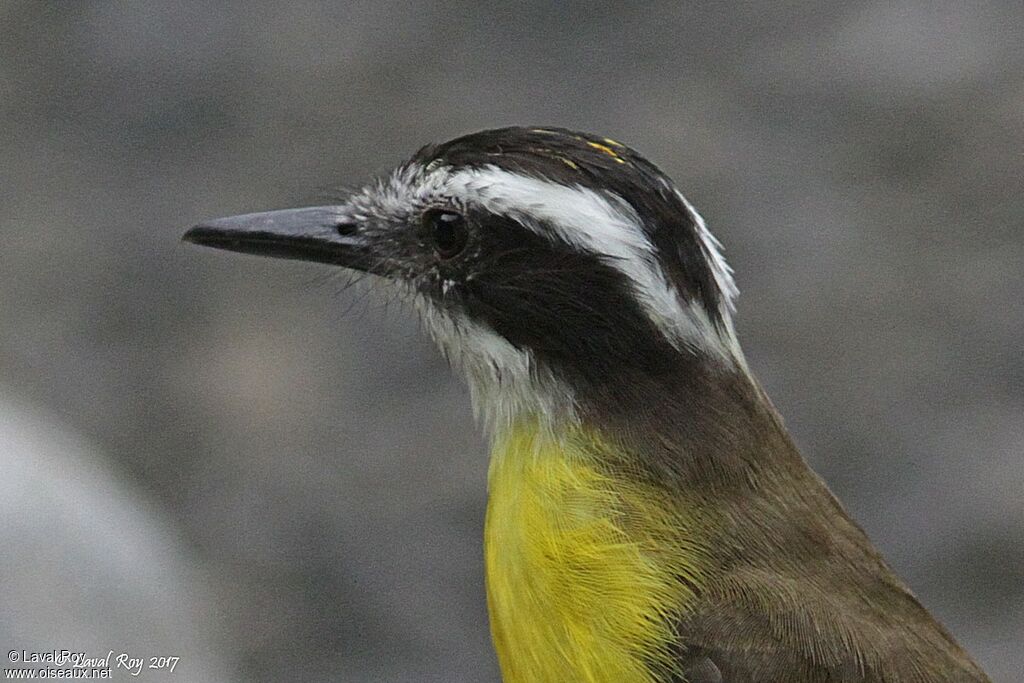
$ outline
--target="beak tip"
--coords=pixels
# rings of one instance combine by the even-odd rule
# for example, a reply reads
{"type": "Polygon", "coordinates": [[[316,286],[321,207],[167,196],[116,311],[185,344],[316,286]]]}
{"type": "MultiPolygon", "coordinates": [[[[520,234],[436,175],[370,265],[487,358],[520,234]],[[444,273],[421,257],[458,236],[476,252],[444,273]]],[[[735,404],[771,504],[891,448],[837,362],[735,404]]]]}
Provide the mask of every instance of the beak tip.
{"type": "Polygon", "coordinates": [[[192,243],[196,243],[202,228],[198,224],[188,229],[181,237],[181,241],[192,243]]]}
{"type": "Polygon", "coordinates": [[[222,235],[223,231],[218,230],[215,225],[207,224],[198,224],[188,229],[182,236],[181,241],[199,245],[205,245],[210,243],[211,239],[215,238],[218,234],[222,235]]]}

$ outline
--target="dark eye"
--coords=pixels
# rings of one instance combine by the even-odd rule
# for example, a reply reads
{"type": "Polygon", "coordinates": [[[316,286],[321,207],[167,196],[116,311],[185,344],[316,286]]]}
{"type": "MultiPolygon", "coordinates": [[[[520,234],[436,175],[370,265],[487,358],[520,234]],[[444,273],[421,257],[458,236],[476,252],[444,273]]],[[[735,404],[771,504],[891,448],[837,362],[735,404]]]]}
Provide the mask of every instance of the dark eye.
{"type": "Polygon", "coordinates": [[[438,256],[443,259],[450,259],[460,254],[466,247],[469,235],[464,216],[455,212],[444,210],[429,210],[423,214],[423,222],[427,238],[438,256]]]}

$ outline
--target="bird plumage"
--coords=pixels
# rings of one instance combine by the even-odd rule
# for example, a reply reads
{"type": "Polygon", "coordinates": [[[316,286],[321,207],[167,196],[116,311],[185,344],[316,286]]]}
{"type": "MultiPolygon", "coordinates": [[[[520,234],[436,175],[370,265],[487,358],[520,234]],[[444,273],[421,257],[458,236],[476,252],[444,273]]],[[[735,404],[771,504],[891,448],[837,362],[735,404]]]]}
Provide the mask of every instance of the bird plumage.
{"type": "Polygon", "coordinates": [[[795,448],[773,406],[747,367],[731,321],[736,289],[716,241],[688,201],[654,165],[616,140],[551,128],[507,128],[479,133],[423,149],[392,174],[332,206],[223,219],[196,227],[187,239],[238,251],[321,261],[375,273],[407,291],[443,352],[465,375],[492,442],[485,552],[492,631],[504,678],[511,683],[614,682],[765,683],[922,683],[926,681],[986,682],[986,676],[899,580],[795,448]]]}

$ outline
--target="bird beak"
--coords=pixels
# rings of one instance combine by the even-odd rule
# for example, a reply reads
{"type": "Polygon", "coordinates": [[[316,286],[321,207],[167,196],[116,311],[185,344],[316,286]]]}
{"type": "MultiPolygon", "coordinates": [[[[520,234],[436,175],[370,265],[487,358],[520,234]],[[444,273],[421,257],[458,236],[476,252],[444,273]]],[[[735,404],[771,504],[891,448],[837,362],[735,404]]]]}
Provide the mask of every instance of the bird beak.
{"type": "Polygon", "coordinates": [[[211,220],[194,226],[183,235],[183,240],[192,243],[242,253],[323,263],[367,271],[377,259],[373,258],[367,239],[362,235],[358,225],[342,218],[340,207],[325,206],[282,210],[241,215],[211,220]]]}

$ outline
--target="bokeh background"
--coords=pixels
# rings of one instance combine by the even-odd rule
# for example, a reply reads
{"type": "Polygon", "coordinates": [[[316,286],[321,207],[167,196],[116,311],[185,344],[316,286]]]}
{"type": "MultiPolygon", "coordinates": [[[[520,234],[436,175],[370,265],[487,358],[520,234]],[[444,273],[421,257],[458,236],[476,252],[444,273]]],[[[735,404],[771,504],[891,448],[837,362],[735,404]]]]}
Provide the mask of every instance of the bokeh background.
{"type": "Polygon", "coordinates": [[[486,127],[518,123],[570,126],[613,136],[642,150],[676,179],[724,243],[741,289],[738,324],[748,356],[805,452],[907,581],[1000,683],[1020,681],[1024,673],[1024,8],[1022,2],[548,3],[437,2],[75,3],[5,0],[0,8],[0,645],[7,649],[74,649],[182,656],[177,673],[143,675],[142,680],[235,681],[498,681],[486,625],[480,545],[487,460],[465,392],[419,332],[411,312],[357,289],[326,267],[228,255],[179,243],[182,230],[203,218],[305,204],[388,169],[422,144],[486,127]]]}

